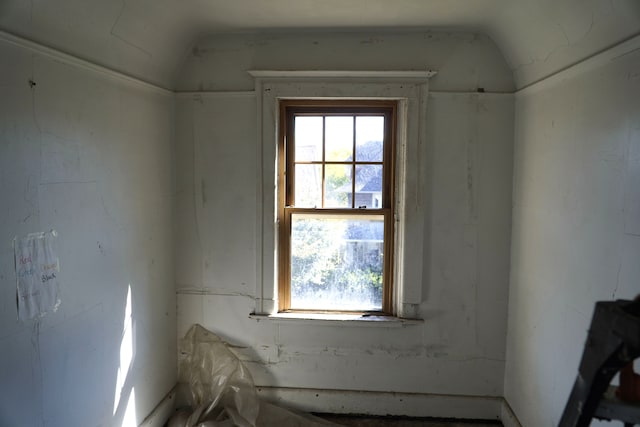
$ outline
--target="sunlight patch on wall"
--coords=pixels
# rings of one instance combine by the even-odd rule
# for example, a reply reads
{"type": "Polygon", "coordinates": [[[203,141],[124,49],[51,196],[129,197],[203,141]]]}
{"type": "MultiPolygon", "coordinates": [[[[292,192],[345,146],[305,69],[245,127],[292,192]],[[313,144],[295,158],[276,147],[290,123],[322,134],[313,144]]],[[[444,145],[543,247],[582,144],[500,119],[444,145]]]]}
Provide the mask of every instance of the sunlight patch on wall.
{"type": "Polygon", "coordinates": [[[124,427],[136,427],[137,425],[136,413],[135,396],[135,390],[136,389],[132,388],[127,404],[123,419],[121,426],[124,427]]]}
{"type": "MultiPolygon", "coordinates": [[[[134,356],[134,344],[133,327],[132,310],[131,287],[129,283],[127,294],[125,311],[123,325],[123,330],[120,348],[120,361],[117,374],[117,379],[115,391],[113,414],[115,415],[120,405],[123,392],[128,375],[134,356]]],[[[132,403],[135,410],[135,402],[131,400],[134,393],[132,389],[127,405],[125,416],[123,420],[123,426],[128,425],[126,422],[132,403]]],[[[133,425],[135,425],[135,419],[133,425]]]]}

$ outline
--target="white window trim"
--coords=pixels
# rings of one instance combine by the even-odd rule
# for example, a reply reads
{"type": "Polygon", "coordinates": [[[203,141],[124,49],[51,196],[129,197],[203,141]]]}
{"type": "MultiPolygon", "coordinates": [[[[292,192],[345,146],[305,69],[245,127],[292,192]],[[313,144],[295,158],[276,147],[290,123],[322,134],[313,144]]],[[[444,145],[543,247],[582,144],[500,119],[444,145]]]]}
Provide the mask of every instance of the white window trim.
{"type": "Polygon", "coordinates": [[[396,196],[395,217],[395,234],[393,315],[403,318],[418,318],[423,286],[423,263],[414,260],[423,260],[425,206],[427,202],[425,195],[426,170],[424,166],[426,143],[426,106],[428,95],[428,79],[434,75],[435,71],[392,71],[388,72],[354,71],[249,71],[255,80],[255,88],[257,104],[257,154],[258,158],[257,183],[257,242],[259,254],[256,265],[256,314],[271,315],[277,313],[277,219],[276,186],[277,180],[278,102],[282,99],[378,99],[398,101],[395,192],[396,196]],[[405,254],[410,254],[414,262],[410,262],[405,254]]]}

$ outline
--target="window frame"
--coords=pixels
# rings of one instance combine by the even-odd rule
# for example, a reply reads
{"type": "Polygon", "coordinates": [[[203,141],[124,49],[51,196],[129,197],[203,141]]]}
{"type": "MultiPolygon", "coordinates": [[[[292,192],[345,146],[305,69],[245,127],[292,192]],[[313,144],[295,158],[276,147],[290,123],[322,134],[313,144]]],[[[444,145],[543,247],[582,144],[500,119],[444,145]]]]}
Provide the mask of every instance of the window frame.
{"type": "MultiPolygon", "coordinates": [[[[428,100],[433,96],[449,96],[429,93],[429,80],[438,73],[433,70],[389,70],[385,71],[315,70],[249,70],[248,74],[254,79],[254,91],[246,92],[246,96],[255,96],[256,104],[257,139],[256,150],[257,163],[256,174],[256,220],[255,227],[258,255],[255,260],[256,281],[254,315],[278,320],[278,278],[277,263],[278,233],[277,210],[277,158],[279,115],[279,99],[355,99],[394,100],[398,102],[396,146],[396,189],[394,283],[394,304],[392,316],[404,319],[419,319],[423,316],[421,307],[427,297],[430,247],[424,237],[428,233],[429,215],[429,190],[431,157],[428,139],[428,100]]],[[[335,315],[314,314],[312,315],[327,321],[335,315]]],[[[377,316],[358,316],[358,318],[372,319],[377,316]]],[[[300,318],[311,314],[293,313],[300,318]]]]}
{"type": "MultiPolygon", "coordinates": [[[[278,222],[277,267],[278,312],[374,313],[390,315],[394,313],[394,300],[395,222],[396,191],[395,181],[395,166],[398,104],[398,100],[377,100],[347,99],[279,99],[279,122],[277,156],[277,218],[278,222]],[[338,310],[326,309],[316,310],[291,308],[291,276],[290,272],[291,252],[291,216],[297,214],[312,214],[314,213],[330,216],[337,215],[352,217],[378,215],[382,215],[384,219],[383,248],[383,289],[381,310],[338,310]],[[323,116],[353,116],[378,115],[385,117],[382,167],[383,171],[382,194],[382,206],[363,209],[356,207],[355,196],[356,179],[352,179],[352,206],[348,208],[304,207],[296,207],[293,203],[295,192],[295,178],[293,173],[286,173],[294,170],[295,161],[294,154],[295,117],[304,115],[323,116]]],[[[323,155],[321,161],[312,163],[324,166],[330,164],[350,163],[354,172],[358,162],[354,151],[352,162],[339,162],[327,161],[323,155]]],[[[324,180],[321,185],[324,196],[324,180]]],[[[323,136],[323,153],[325,141],[323,136]]]]}

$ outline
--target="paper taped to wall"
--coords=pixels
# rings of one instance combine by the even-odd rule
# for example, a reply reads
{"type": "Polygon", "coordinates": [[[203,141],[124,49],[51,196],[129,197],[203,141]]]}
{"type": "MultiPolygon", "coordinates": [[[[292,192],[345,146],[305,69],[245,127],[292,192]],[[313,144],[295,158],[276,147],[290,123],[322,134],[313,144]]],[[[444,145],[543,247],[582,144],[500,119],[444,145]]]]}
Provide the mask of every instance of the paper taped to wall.
{"type": "Polygon", "coordinates": [[[55,312],[60,304],[58,274],[60,270],[58,258],[54,250],[54,240],[57,235],[56,230],[48,232],[30,234],[25,237],[14,239],[14,250],[17,286],[17,297],[18,319],[23,320],[44,316],[47,312],[55,312]]]}

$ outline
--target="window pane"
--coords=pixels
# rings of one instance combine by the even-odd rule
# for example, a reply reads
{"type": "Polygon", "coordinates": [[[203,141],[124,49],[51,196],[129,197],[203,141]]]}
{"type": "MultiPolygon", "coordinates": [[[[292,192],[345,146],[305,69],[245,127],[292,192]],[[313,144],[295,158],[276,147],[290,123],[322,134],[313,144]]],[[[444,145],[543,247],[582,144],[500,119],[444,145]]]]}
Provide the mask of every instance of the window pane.
{"type": "Polygon", "coordinates": [[[353,153],[353,117],[332,117],[330,116],[325,118],[325,139],[326,161],[351,161],[353,153]]]}
{"type": "Polygon", "coordinates": [[[297,214],[292,214],[291,253],[291,309],[367,310],[378,310],[382,309],[383,247],[384,220],[382,215],[374,215],[363,218],[355,217],[351,218],[297,214]]]}
{"type": "Polygon", "coordinates": [[[324,207],[335,208],[340,207],[344,208],[346,207],[351,208],[351,198],[352,187],[351,172],[352,170],[351,165],[325,165],[325,203],[324,207]]]}
{"type": "Polygon", "coordinates": [[[384,117],[380,116],[358,116],[356,119],[356,161],[372,161],[381,162],[383,158],[384,124],[384,117]]]}
{"type": "Polygon", "coordinates": [[[321,186],[322,180],[322,166],[320,165],[297,164],[295,167],[295,195],[294,206],[299,207],[322,207],[322,202],[321,186]]]}
{"type": "Polygon", "coordinates": [[[323,126],[323,121],[322,117],[301,117],[299,116],[295,118],[295,161],[318,161],[322,160],[322,148],[323,126]]]}
{"type": "Polygon", "coordinates": [[[355,205],[356,208],[382,208],[382,173],[383,169],[382,165],[356,165],[356,182],[355,205]]]}

